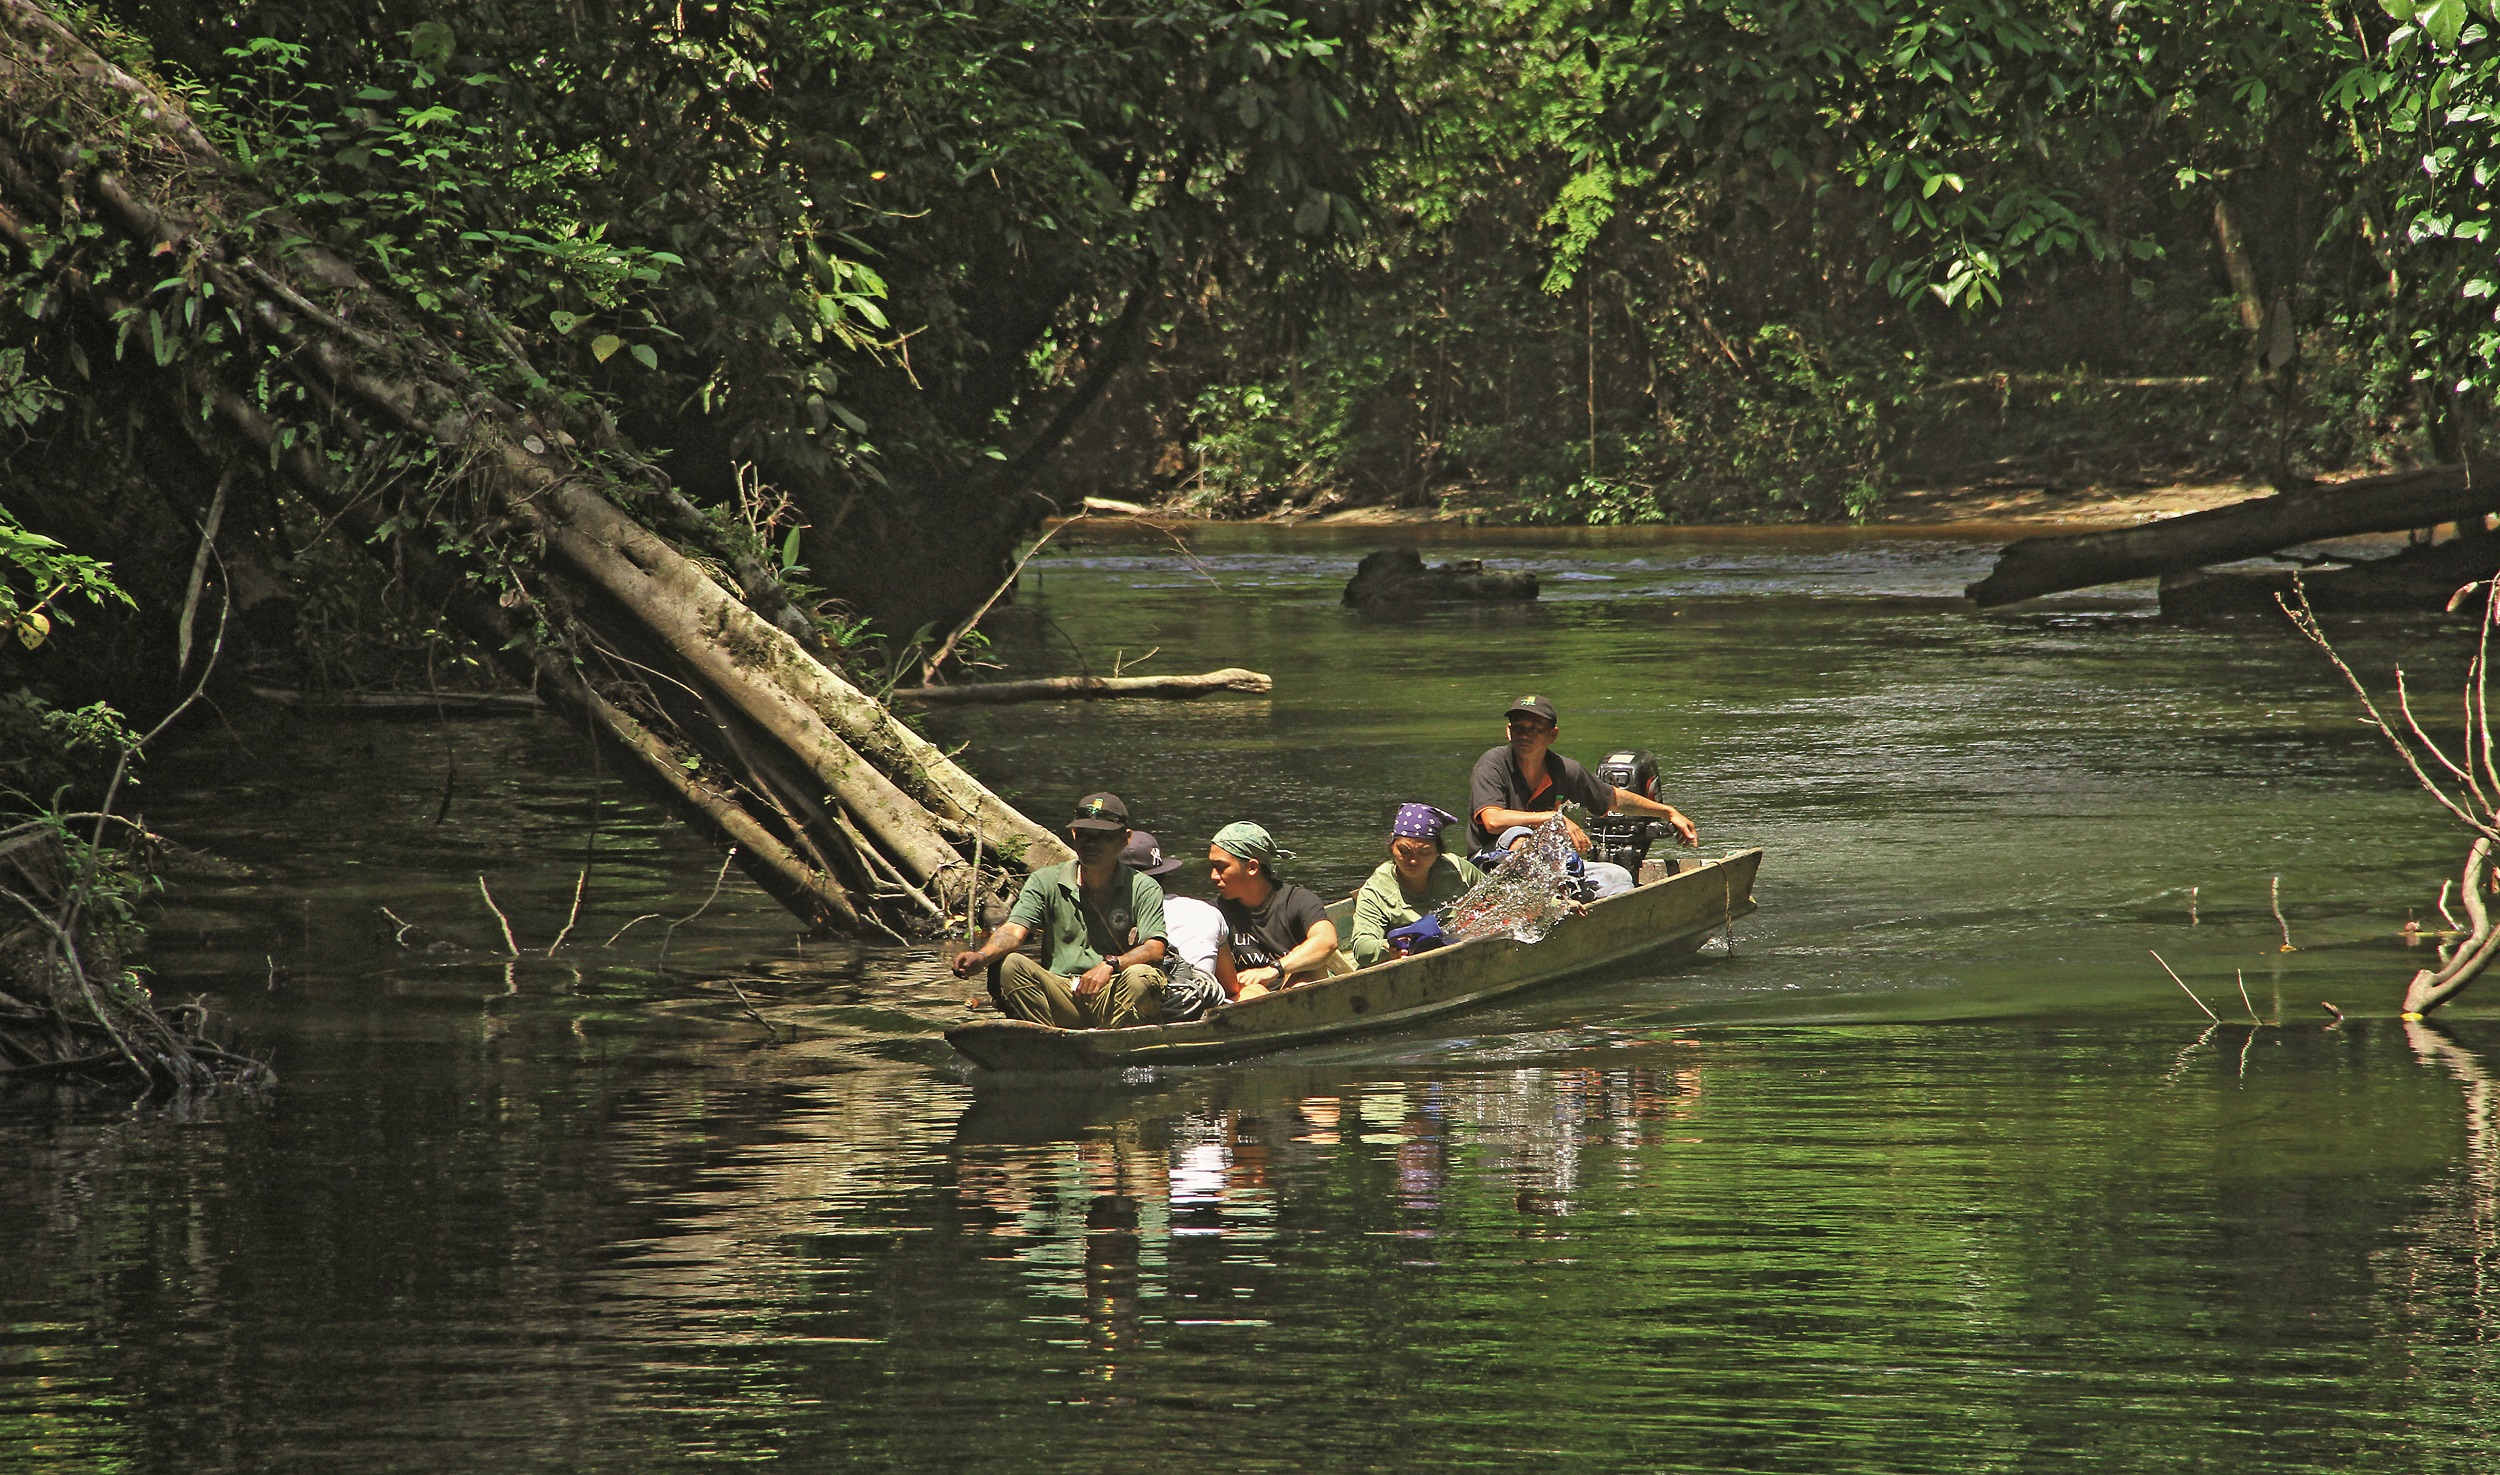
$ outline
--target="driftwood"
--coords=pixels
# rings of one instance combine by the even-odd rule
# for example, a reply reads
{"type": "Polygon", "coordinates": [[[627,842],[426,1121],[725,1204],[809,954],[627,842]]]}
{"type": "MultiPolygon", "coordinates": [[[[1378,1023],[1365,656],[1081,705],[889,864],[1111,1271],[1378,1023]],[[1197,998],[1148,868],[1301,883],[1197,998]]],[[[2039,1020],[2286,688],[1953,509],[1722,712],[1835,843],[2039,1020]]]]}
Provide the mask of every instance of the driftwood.
{"type": "Polygon", "coordinates": [[[1378,550],[1364,558],[1344,589],[1343,604],[1377,610],[1419,603],[1534,600],[1540,591],[1534,573],[1487,571],[1479,559],[1468,559],[1427,567],[1414,546],[1378,550]]]}
{"type": "Polygon", "coordinates": [[[2394,671],[2395,713],[2402,723],[2393,722],[2324,633],[2299,581],[2281,606],[2302,634],[2322,651],[2353,690],[2369,724],[2382,733],[2424,792],[2475,835],[2457,882],[2443,883],[2438,907],[2455,927],[2446,905],[2452,884],[2466,913],[2466,923],[2439,947],[2437,966],[2415,972],[2401,1002],[2405,1018],[2416,1019],[2440,1006],[2476,979],[2500,951],[2500,920],[2489,908],[2495,844],[2500,844],[2500,745],[2496,745],[2488,698],[2492,633],[2500,623],[2500,579],[2488,579],[2475,590],[2458,590],[2457,603],[2474,594],[2480,606],[2476,644],[2463,682],[2464,731],[2452,751],[2430,736],[2412,710],[2402,667],[2394,671]]]}
{"type": "MultiPolygon", "coordinates": [[[[188,1091],[228,1085],[265,1087],[276,1079],[268,1064],[234,1050],[212,1030],[206,1009],[193,1003],[161,1010],[135,974],[123,969],[113,934],[94,925],[95,868],[108,863],[100,853],[73,859],[75,842],[61,816],[0,829],[0,1086],[41,1077],[121,1081],[154,1090],[188,1091]]],[[[116,822],[117,864],[129,873],[151,864],[159,840],[126,820],[116,822]]]]}
{"type": "Polygon", "coordinates": [[[2029,538],[2007,545],[1990,575],[1968,587],[1966,593],[1983,608],[2095,585],[2147,578],[2263,555],[2302,544],[2363,533],[2407,531],[2500,510],[2500,461],[2484,461],[2380,476],[2273,495],[2117,531],[2029,538]]]}
{"type": "MultiPolygon", "coordinates": [[[[519,678],[626,758],[625,769],[725,847],[760,885],[813,926],[888,933],[927,914],[932,890],[960,899],[975,885],[971,849],[1027,867],[1067,858],[1057,837],[1016,812],[825,663],[773,574],[733,550],[697,546],[700,562],[654,529],[700,540],[703,518],[612,427],[557,404],[503,325],[472,309],[465,344],[413,313],[316,240],[217,152],[176,100],[103,59],[34,0],[0,0],[0,248],[27,262],[61,221],[100,220],[129,252],[180,265],[231,337],[228,349],[132,355],[115,373],[155,376],[212,462],[261,464],[380,556],[519,678]],[[353,449],[379,476],[346,486],[323,446],[353,449]],[[475,551],[443,552],[431,516],[457,519],[475,551]],[[304,391],[300,406],[254,392],[257,373],[304,391]]],[[[151,316],[157,299],[112,288],[109,274],[57,269],[52,294],[95,326],[151,316]]]]}
{"type": "Polygon", "coordinates": [[[1007,704],[1040,701],[1135,697],[1184,698],[1219,692],[1268,693],[1274,685],[1270,676],[1241,668],[1226,668],[1204,674],[1150,677],[1067,677],[1037,680],[907,688],[890,693],[889,701],[899,704],[930,705],[1007,704]]]}
{"type": "MultiPolygon", "coordinates": [[[[2489,578],[2500,568],[2500,537],[2484,534],[2413,546],[2393,555],[2358,561],[2346,567],[2298,573],[2300,586],[2314,610],[2329,613],[2390,609],[2437,610],[2446,607],[2460,587],[2489,578]]],[[[2164,575],[2160,585],[2161,610],[2166,617],[2189,620],[2248,614],[2279,615],[2279,601],[2293,596],[2295,573],[2291,568],[2248,572],[2199,570],[2164,575]]]]}

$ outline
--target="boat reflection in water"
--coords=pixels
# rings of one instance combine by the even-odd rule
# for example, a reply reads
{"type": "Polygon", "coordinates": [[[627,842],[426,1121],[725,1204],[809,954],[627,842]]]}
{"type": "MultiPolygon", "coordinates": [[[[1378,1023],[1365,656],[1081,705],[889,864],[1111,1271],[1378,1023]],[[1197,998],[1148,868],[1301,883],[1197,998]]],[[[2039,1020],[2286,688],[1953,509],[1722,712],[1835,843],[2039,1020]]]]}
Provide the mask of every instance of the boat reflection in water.
{"type": "MultiPolygon", "coordinates": [[[[1289,1268],[1296,1243],[1342,1234],[1305,1191],[1350,1178],[1364,1185],[1357,1233],[1386,1240],[1431,1241],[1448,1231],[1453,1171],[1505,1184],[1517,1213],[1559,1223],[1574,1214],[1580,1184],[1593,1172],[1630,1184],[1643,1170],[1633,1153],[1665,1141],[1701,1091],[1697,1065],[1616,1069],[1539,1069],[1368,1083],[1352,1089],[1277,1090],[1273,1079],[1246,1101],[1187,1086],[1169,1094],[1106,1091],[1038,1097],[983,1095],[964,1114],[951,1155],[955,1221],[986,1257],[1018,1267],[1039,1309],[1025,1319],[1062,1323],[1053,1344],[1087,1349],[1081,1376],[1103,1397],[1122,1387],[1150,1327],[1166,1338],[1261,1332],[1274,1327],[1267,1275],[1289,1268]]],[[[1398,1256],[1404,1268],[1431,1268],[1430,1251],[1419,1244],[1398,1256]]],[[[1547,1238],[1553,1228],[1520,1227],[1521,1238],[1547,1238]]]]}

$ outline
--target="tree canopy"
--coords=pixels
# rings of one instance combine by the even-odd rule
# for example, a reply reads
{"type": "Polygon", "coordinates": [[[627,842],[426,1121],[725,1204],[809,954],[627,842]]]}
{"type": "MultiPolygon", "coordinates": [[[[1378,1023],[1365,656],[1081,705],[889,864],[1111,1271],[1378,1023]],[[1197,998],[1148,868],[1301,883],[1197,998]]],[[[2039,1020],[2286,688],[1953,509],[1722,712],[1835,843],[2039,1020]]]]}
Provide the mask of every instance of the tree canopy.
{"type": "Polygon", "coordinates": [[[2147,466],[2300,477],[2347,466],[2465,458],[2484,436],[2495,364],[2489,222],[2495,56],[2487,4],[2355,6],[2047,0],[1508,0],[1508,4],[1428,6],[1385,48],[1414,127],[1386,146],[1373,177],[1377,244],[1360,292],[1263,356],[1238,354],[1239,316],[1213,311],[1218,351],[1194,414],[1134,439],[1191,442],[1176,472],[1220,500],[1300,477],[1310,489],[1413,495],[1471,479],[1514,489],[1513,503],[1558,518],[1826,515],[1864,510],[1902,464],[1956,449],[1974,382],[2047,376],[2137,437],[2147,466]],[[2094,387],[2148,376],[2160,397],[2094,387]]]}

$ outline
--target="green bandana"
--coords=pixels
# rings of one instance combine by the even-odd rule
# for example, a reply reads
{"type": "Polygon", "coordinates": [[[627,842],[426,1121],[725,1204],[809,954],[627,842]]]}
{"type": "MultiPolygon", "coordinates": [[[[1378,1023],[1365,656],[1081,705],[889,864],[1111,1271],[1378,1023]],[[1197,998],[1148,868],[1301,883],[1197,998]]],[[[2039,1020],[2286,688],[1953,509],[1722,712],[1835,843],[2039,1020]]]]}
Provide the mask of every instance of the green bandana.
{"type": "Polygon", "coordinates": [[[1212,840],[1215,845],[1240,859],[1260,861],[1266,870],[1272,871],[1277,861],[1295,859],[1295,853],[1278,847],[1265,827],[1249,822],[1235,822],[1219,830],[1212,840]]]}

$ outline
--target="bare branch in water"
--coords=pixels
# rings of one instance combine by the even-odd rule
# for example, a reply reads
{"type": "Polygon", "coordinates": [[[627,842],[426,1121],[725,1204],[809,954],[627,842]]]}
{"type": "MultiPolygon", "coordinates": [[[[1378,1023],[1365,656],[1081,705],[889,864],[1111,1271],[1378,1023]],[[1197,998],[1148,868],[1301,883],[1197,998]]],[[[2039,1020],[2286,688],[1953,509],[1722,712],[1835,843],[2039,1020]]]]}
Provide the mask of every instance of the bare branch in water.
{"type": "Polygon", "coordinates": [[[2218,1024],[2218,1017],[2193,991],[2158,953],[2147,951],[2171,978],[2211,1020],[2218,1024]]]}
{"type": "Polygon", "coordinates": [[[2500,827],[2467,811],[2428,774],[2410,743],[2389,724],[2367,688],[2333,646],[2320,627],[2296,572],[2293,601],[2277,596],[2277,603],[2300,632],[2322,651],[2346,681],[2366,714],[2365,720],[2386,737],[2419,785],[2459,820],[2483,835],[2500,838],[2500,827]]]}
{"type": "Polygon", "coordinates": [[[584,867],[579,873],[570,911],[566,922],[546,951],[545,957],[553,958],[577,923],[588,878],[588,868],[584,867]]]}
{"type": "MultiPolygon", "coordinates": [[[[2455,995],[2481,973],[2500,949],[2500,926],[2495,924],[2487,899],[2492,880],[2494,849],[2500,834],[2500,760],[2489,718],[2488,679],[2492,627],[2500,622],[2500,577],[2463,586],[2447,605],[2454,613],[2477,588],[2484,592],[2475,645],[2460,695],[2465,727],[2461,763],[2445,753],[2414,718],[2402,668],[2396,670],[2397,701],[2406,729],[2401,735],[2384,717],[2362,682],[2327,639],[2296,573],[2292,598],[2276,600],[2297,629],[2324,653],[2353,691],[2367,718],[2389,741],[2423,790],[2477,834],[2455,887],[2466,916],[2462,937],[2440,945],[2437,966],[2418,970],[2407,984],[2402,1007],[2407,1019],[2417,1019],[2455,995]],[[2458,782],[2479,812],[2471,812],[2427,771],[2421,755],[2426,754],[2458,782]]],[[[2453,932],[2461,928],[2448,906],[2450,883],[2443,882],[2437,908],[2453,932]]],[[[2342,1012],[2325,1004],[2341,1023],[2342,1012]]]]}
{"type": "Polygon", "coordinates": [[[481,873],[478,878],[478,887],[484,900],[499,922],[506,945],[508,956],[518,957],[520,953],[510,922],[491,894],[481,873]]]}
{"type": "Polygon", "coordinates": [[[671,921],[664,935],[663,943],[656,966],[664,967],[676,930],[681,926],[698,918],[717,898],[724,884],[727,872],[736,857],[737,851],[733,845],[726,853],[710,893],[702,904],[684,917],[671,921]]]}
{"type": "Polygon", "coordinates": [[[630,929],[642,921],[658,919],[662,914],[640,914],[623,925],[603,944],[603,948],[610,948],[630,929]]]}

